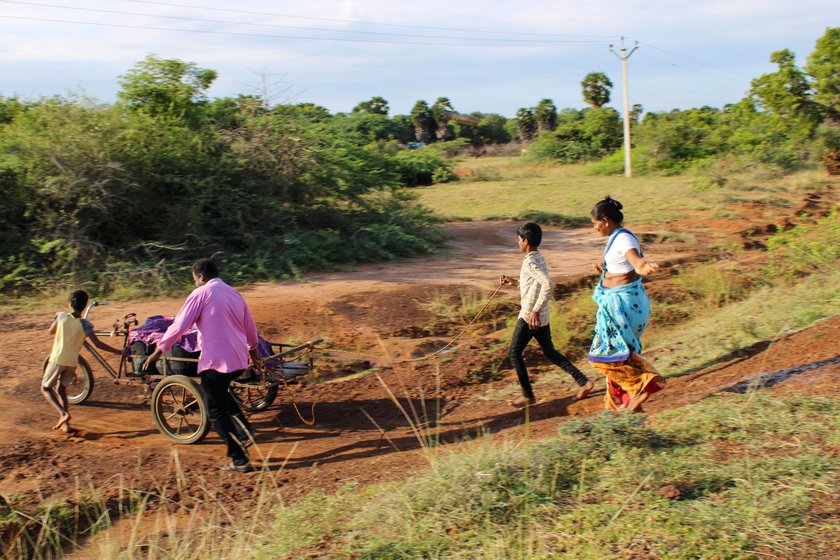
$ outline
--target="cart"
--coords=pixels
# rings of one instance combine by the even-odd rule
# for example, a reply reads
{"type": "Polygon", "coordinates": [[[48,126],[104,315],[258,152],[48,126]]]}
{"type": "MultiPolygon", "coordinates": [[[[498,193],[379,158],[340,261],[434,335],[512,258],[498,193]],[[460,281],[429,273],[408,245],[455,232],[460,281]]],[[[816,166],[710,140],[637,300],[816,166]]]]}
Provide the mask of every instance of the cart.
{"type": "MultiPolygon", "coordinates": [[[[146,392],[151,394],[151,411],[154,422],[161,433],[171,441],[180,444],[191,444],[201,441],[209,431],[210,425],[206,396],[197,377],[168,373],[175,368],[175,362],[198,362],[197,358],[161,357],[157,372],[138,371],[137,360],[144,357],[127,352],[130,330],[139,324],[133,312],[114,322],[110,330],[96,331],[97,336],[104,336],[122,338],[122,352],[117,369],[106,361],[98,350],[86,341],[84,347],[90,355],[111,377],[114,384],[143,386],[146,392]]],[[[246,412],[256,412],[267,409],[275,400],[281,388],[289,392],[289,386],[313,370],[314,352],[321,339],[294,345],[268,342],[272,352],[263,357],[263,367],[261,371],[250,368],[231,384],[230,394],[246,412]]],[[[74,380],[67,388],[67,400],[74,405],[83,404],[90,396],[94,388],[94,379],[89,362],[80,355],[74,380]]],[[[93,301],[86,308],[82,317],[86,318],[92,309],[109,303],[93,301]]]]}

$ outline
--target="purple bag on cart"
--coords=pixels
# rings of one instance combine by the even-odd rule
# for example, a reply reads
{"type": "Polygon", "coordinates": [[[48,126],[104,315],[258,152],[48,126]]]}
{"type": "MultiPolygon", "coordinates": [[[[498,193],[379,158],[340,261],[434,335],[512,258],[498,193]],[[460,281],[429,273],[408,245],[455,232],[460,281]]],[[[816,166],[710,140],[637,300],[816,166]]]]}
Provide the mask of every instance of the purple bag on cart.
{"type": "MultiPolygon", "coordinates": [[[[128,346],[133,357],[132,361],[135,373],[139,373],[146,358],[154,352],[157,343],[174,320],[174,317],[158,316],[148,317],[142,325],[130,331],[128,338],[128,346]]],[[[185,358],[196,359],[201,355],[197,348],[197,330],[191,330],[179,339],[175,344],[163,357],[185,358]]],[[[197,362],[190,362],[160,359],[156,364],[157,371],[144,373],[158,373],[166,375],[176,375],[197,376],[197,362]]]]}
{"type": "MultiPolygon", "coordinates": [[[[174,317],[156,315],[148,317],[143,324],[130,331],[127,345],[133,358],[134,372],[140,372],[145,359],[155,351],[157,343],[169,327],[174,321],[174,317]]],[[[198,348],[197,330],[193,329],[182,336],[164,356],[169,357],[197,359],[200,355],[198,348]]],[[[168,361],[160,360],[156,364],[157,372],[166,375],[178,375],[197,376],[197,362],[168,361]]],[[[258,348],[260,356],[265,357],[272,355],[271,344],[261,338],[258,348]]]]}

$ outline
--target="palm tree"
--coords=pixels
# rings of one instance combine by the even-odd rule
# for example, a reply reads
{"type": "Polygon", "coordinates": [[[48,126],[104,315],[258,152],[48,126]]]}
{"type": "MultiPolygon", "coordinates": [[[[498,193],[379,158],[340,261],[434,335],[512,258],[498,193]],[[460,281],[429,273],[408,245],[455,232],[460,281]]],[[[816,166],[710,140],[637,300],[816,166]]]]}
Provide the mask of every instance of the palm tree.
{"type": "Polygon", "coordinates": [[[412,109],[410,115],[410,120],[414,128],[417,141],[427,143],[431,138],[431,133],[435,123],[431,110],[425,101],[419,99],[412,109]]]}
{"type": "Polygon", "coordinates": [[[388,101],[383,98],[378,96],[374,96],[368,101],[361,102],[355,106],[352,110],[353,113],[359,113],[378,114],[387,115],[389,111],[389,106],[388,101]]]}
{"type": "Polygon", "coordinates": [[[527,143],[532,141],[537,132],[537,121],[533,110],[529,108],[520,108],[517,112],[517,125],[520,138],[523,142],[527,143]]]}
{"type": "Polygon", "coordinates": [[[594,108],[600,108],[610,101],[611,88],[614,86],[605,74],[601,72],[591,72],[585,76],[581,83],[584,101],[594,108]]]}
{"type": "Polygon", "coordinates": [[[432,115],[435,122],[435,129],[437,140],[446,140],[449,135],[448,123],[455,112],[449,99],[445,97],[439,97],[431,108],[432,115]]]}
{"type": "Polygon", "coordinates": [[[554,131],[557,126],[557,109],[551,99],[544,99],[539,102],[534,110],[534,114],[536,119],[539,131],[554,131]]]}

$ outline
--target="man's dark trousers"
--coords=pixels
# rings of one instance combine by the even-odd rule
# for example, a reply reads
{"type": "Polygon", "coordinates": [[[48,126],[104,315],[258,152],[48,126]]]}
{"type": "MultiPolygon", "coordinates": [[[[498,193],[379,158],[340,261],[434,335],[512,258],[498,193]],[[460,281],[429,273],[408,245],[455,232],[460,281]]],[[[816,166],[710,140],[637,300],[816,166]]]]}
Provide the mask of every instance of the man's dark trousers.
{"type": "Polygon", "coordinates": [[[231,382],[240,376],[244,370],[227,373],[220,372],[213,370],[204,370],[199,374],[207,399],[210,419],[215,430],[227,447],[227,454],[232,460],[234,465],[241,466],[249,463],[248,456],[240,443],[249,442],[249,434],[253,432],[252,428],[242,413],[238,405],[229,392],[231,382]]]}

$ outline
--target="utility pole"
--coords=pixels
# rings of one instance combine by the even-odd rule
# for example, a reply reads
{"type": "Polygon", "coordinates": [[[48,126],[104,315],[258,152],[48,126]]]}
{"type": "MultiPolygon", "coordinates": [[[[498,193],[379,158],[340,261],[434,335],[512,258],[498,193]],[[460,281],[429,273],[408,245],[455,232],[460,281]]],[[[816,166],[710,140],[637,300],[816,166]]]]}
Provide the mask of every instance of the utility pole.
{"type": "Polygon", "coordinates": [[[622,63],[623,97],[623,113],[624,135],[625,167],[625,177],[632,177],[631,160],[630,118],[629,113],[628,79],[627,76],[627,60],[638,48],[638,40],[632,50],[628,54],[624,44],[624,37],[621,37],[621,46],[620,55],[613,50],[613,45],[610,45],[610,51],[620,59],[622,63]]]}

